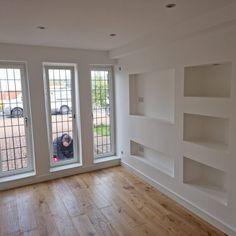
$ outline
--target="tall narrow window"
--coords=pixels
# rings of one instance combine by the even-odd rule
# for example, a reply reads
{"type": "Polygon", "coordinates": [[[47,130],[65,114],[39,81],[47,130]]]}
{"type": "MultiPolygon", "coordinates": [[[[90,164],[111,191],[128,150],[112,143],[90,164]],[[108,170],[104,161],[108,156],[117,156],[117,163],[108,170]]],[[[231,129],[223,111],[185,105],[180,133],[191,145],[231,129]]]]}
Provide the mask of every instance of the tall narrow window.
{"type": "Polygon", "coordinates": [[[113,89],[112,76],[112,72],[111,68],[95,68],[91,70],[91,88],[92,100],[93,128],[94,150],[94,157],[97,158],[105,157],[114,155],[115,151],[114,144],[114,136],[113,103],[113,89]]]}
{"type": "Polygon", "coordinates": [[[33,169],[32,158],[31,132],[29,114],[27,82],[24,64],[6,64],[2,63],[0,66],[0,176],[6,176],[26,172],[33,169]]]}
{"type": "Polygon", "coordinates": [[[75,101],[75,70],[74,66],[55,66],[45,65],[45,74],[46,76],[45,85],[47,93],[46,100],[48,120],[48,132],[50,152],[50,158],[51,166],[55,166],[69,164],[69,163],[78,162],[79,158],[77,144],[78,138],[76,122],[75,101]]]}

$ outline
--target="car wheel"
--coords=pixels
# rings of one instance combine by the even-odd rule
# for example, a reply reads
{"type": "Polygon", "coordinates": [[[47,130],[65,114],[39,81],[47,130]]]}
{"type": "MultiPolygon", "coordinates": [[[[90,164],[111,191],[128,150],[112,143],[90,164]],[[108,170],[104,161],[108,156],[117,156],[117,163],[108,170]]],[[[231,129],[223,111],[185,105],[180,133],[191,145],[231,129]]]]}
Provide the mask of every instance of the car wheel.
{"type": "Polygon", "coordinates": [[[23,109],[18,107],[17,107],[13,109],[12,108],[11,115],[14,117],[23,117],[23,109]]]}
{"type": "Polygon", "coordinates": [[[62,107],[61,105],[60,112],[62,114],[68,114],[70,112],[70,108],[68,106],[64,105],[62,107]]]}

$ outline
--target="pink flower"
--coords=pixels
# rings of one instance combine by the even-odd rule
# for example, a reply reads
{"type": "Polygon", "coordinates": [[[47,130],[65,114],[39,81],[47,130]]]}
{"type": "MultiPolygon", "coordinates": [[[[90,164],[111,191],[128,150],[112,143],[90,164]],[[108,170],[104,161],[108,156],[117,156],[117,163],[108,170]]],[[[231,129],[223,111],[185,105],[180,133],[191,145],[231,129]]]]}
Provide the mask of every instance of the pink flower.
{"type": "Polygon", "coordinates": [[[53,157],[53,162],[59,162],[59,158],[56,156],[53,157]]]}

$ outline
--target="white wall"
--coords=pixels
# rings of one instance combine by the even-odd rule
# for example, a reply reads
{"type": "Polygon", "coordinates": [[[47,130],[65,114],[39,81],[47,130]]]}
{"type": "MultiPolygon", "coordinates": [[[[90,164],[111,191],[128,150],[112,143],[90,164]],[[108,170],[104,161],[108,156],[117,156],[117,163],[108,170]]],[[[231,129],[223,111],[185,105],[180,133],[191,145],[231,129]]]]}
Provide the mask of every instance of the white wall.
{"type": "MultiPolygon", "coordinates": [[[[236,190],[235,186],[236,174],[236,102],[236,26],[232,26],[215,29],[210,32],[206,31],[184,39],[166,42],[161,45],[157,44],[150,47],[147,43],[147,47],[132,53],[132,45],[120,54],[119,62],[116,70],[117,118],[117,151],[122,157],[122,163],[178,201],[230,235],[236,235],[236,190]],[[167,123],[162,120],[145,117],[129,115],[129,74],[147,74],[153,71],[160,71],[173,69],[175,73],[175,101],[170,106],[174,106],[174,123],[167,123]],[[210,94],[211,98],[204,98],[204,91],[202,98],[184,97],[184,67],[192,66],[219,63],[232,62],[232,76],[230,81],[226,81],[226,85],[222,87],[224,91],[218,94],[220,88],[217,84],[217,92],[210,94]],[[183,113],[188,113],[225,118],[229,120],[227,131],[219,129],[219,133],[226,134],[228,145],[225,149],[217,145],[214,146],[205,146],[183,141],[183,113]],[[143,162],[130,154],[130,139],[154,150],[175,159],[175,174],[174,178],[143,162]],[[207,171],[203,177],[211,184],[205,188],[183,183],[183,164],[184,156],[203,164],[207,171]],[[221,188],[216,190],[216,196],[211,188],[212,176],[218,175],[221,188]],[[232,84],[229,98],[222,98],[226,93],[228,82],[232,84]],[[222,171],[226,174],[226,178],[222,178],[222,171]],[[208,168],[207,165],[216,169],[208,168]],[[212,98],[218,96],[219,98],[212,98]]],[[[159,93],[158,87],[158,79],[156,78],[151,82],[156,83],[153,89],[148,89],[152,98],[159,97],[154,93],[159,93]]],[[[159,114],[165,111],[159,106],[155,106],[156,101],[153,101],[153,109],[159,114]]],[[[111,55],[115,55],[116,51],[112,51],[111,55]]],[[[196,170],[197,164],[192,167],[196,170]]]]}
{"type": "Polygon", "coordinates": [[[109,59],[107,52],[101,51],[56,48],[50,47],[44,47],[28,46],[4,44],[0,44],[0,60],[5,61],[15,61],[26,62],[29,84],[31,102],[32,114],[31,120],[32,122],[35,153],[36,169],[36,176],[35,176],[17,181],[13,181],[4,183],[0,183],[0,190],[26,184],[48,179],[77,173],[101,167],[117,164],[120,162],[116,160],[110,162],[94,164],[93,155],[93,147],[92,124],[91,109],[90,86],[90,65],[113,65],[115,61],[109,59]],[[62,171],[50,173],[49,170],[49,153],[47,139],[47,133],[45,107],[43,79],[43,62],[66,63],[75,63],[78,65],[79,87],[79,91],[82,140],[81,139],[82,149],[83,166],[62,171]]]}

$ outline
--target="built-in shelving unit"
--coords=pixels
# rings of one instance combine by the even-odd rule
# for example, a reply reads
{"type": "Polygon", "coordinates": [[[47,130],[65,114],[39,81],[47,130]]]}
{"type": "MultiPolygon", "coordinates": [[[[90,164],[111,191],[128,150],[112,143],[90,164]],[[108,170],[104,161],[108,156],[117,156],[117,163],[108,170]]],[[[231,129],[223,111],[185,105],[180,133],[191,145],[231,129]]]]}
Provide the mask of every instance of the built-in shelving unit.
{"type": "Polygon", "coordinates": [[[131,156],[134,156],[140,160],[166,174],[172,177],[174,177],[174,159],[158,151],[151,148],[145,146],[136,142],[131,140],[130,143],[130,148],[131,156]]]}
{"type": "Polygon", "coordinates": [[[201,163],[186,157],[184,157],[183,162],[183,182],[205,193],[217,201],[225,205],[227,204],[226,177],[226,173],[222,171],[201,163]]]}
{"type": "Polygon", "coordinates": [[[184,81],[184,96],[189,97],[220,97],[218,98],[225,97],[230,97],[230,86],[232,71],[232,63],[229,62],[225,63],[220,63],[205,65],[199,65],[195,66],[185,67],[184,74],[185,74],[184,81]]]}
{"type": "Polygon", "coordinates": [[[227,205],[227,186],[226,182],[227,170],[227,162],[229,159],[229,136],[230,106],[230,92],[232,72],[232,62],[214,63],[213,64],[184,67],[184,88],[183,121],[183,139],[184,143],[183,156],[183,182],[189,186],[193,187],[203,192],[215,200],[222,204],[227,205]]]}
{"type": "Polygon", "coordinates": [[[156,71],[138,74],[133,74],[129,75],[129,93],[130,115],[142,116],[150,118],[158,119],[174,123],[174,116],[175,82],[175,74],[173,69],[168,69],[170,70],[156,71]]]}
{"type": "Polygon", "coordinates": [[[184,128],[183,137],[184,141],[188,141],[191,142],[211,148],[219,150],[227,150],[228,144],[228,140],[229,134],[228,136],[229,126],[229,120],[224,118],[219,118],[215,117],[184,113],[184,128]]]}

